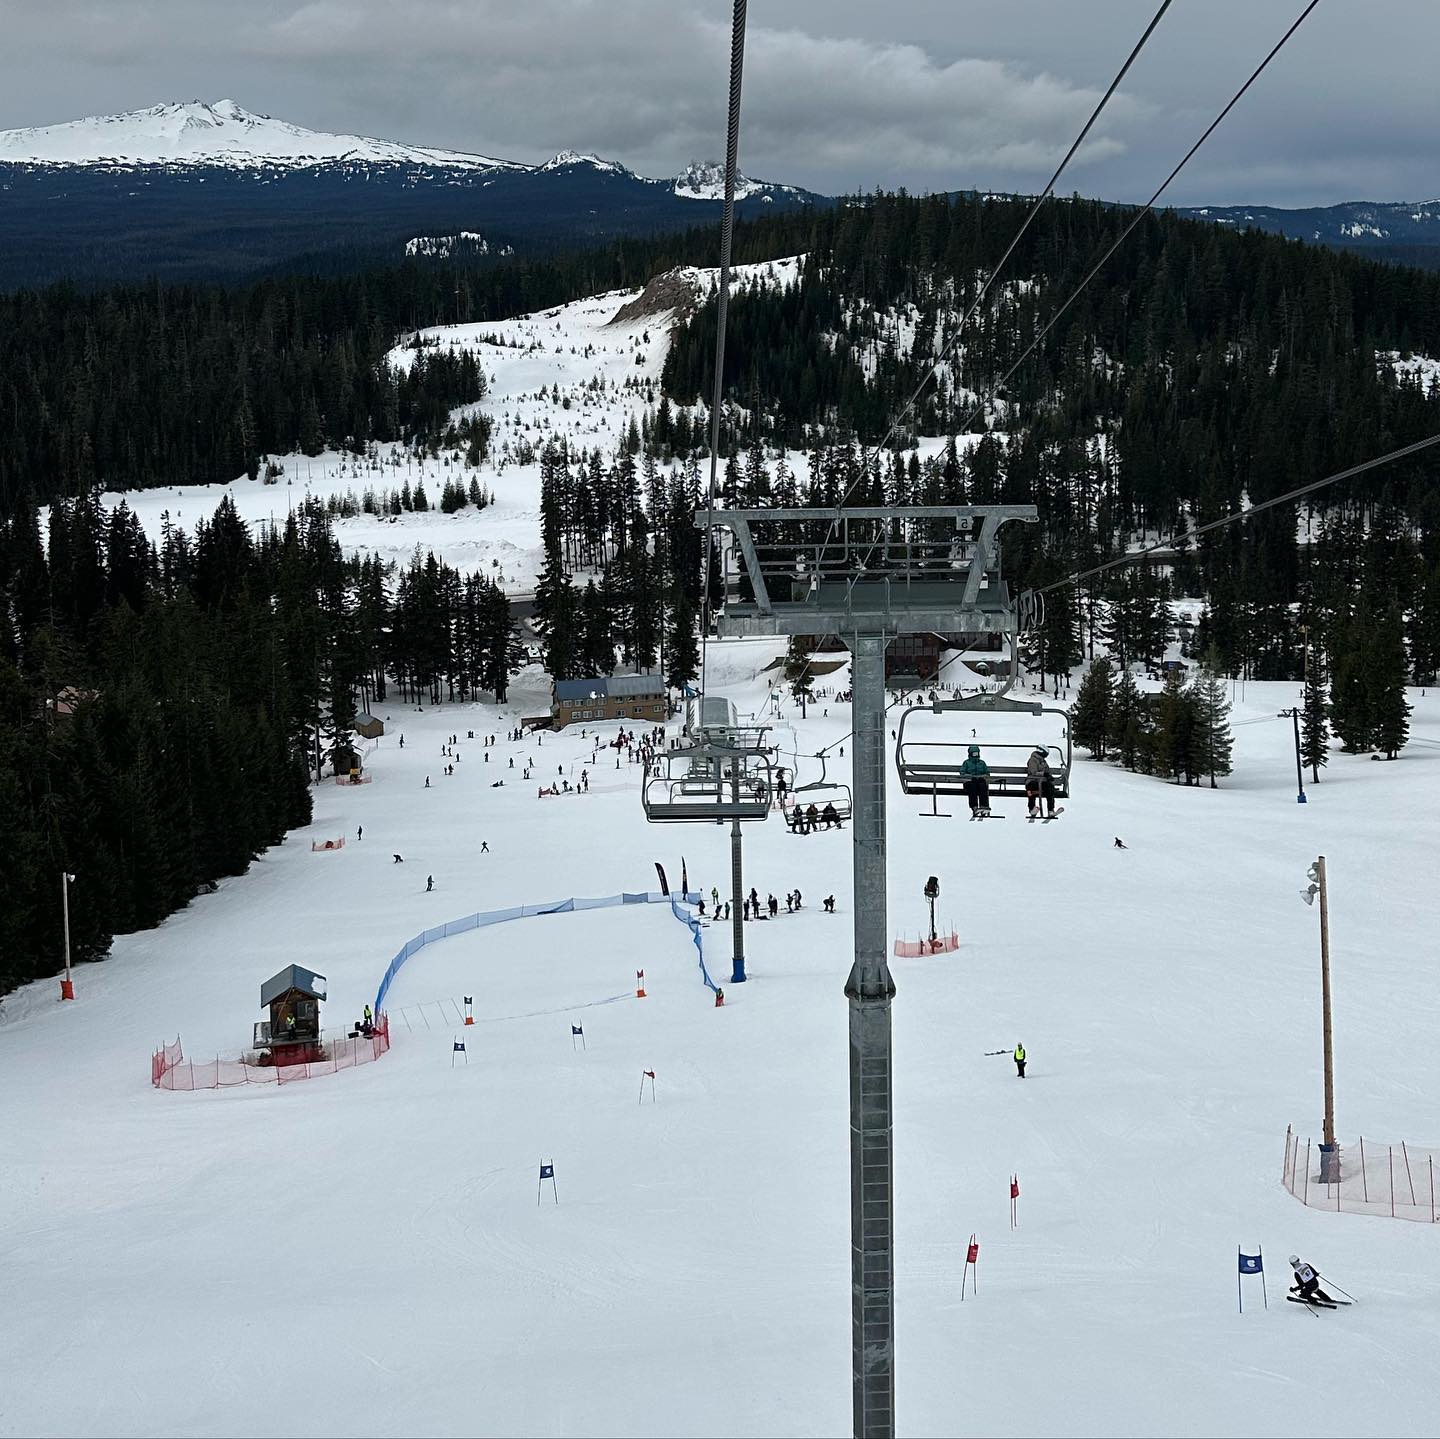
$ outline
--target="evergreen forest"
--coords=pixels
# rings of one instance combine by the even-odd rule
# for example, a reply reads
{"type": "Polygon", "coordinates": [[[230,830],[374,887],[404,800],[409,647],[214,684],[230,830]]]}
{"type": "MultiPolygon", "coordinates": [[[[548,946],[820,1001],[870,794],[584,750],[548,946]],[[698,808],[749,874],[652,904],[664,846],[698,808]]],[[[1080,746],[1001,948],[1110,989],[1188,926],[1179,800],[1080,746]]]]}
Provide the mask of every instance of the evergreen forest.
{"type": "MultiPolygon", "coordinates": [[[[739,225],[736,262],[804,255],[794,287],[742,286],[730,310],[720,500],[747,506],[1033,502],[1041,523],[1009,528],[1003,561],[1012,587],[1050,590],[1025,659],[1058,689],[1095,658],[1076,695],[1075,741],[1096,756],[1180,781],[1212,784],[1230,768],[1224,678],[1303,680],[1304,760],[1318,779],[1330,732],[1349,750],[1394,758],[1407,739],[1405,688],[1440,676],[1440,462],[1433,451],[1068,585],[1065,578],[1439,431],[1440,275],[1163,215],[1148,217],[1076,301],[1059,309],[1129,217],[1118,208],[1072,199],[1045,207],[956,344],[958,324],[1024,217],[1022,201],[894,194],[739,225]],[[1195,667],[1187,684],[1172,664],[1159,694],[1135,692],[1134,667],[1159,675],[1176,645],[1195,667]]],[[[303,504],[282,524],[251,532],[227,501],[194,530],[147,539],[127,507],[100,494],[259,475],[270,457],[399,441],[422,450],[455,445],[473,470],[487,457],[488,425],[451,413],[484,397],[485,375],[472,357],[415,344],[421,327],[518,315],[716,259],[713,229],[486,267],[409,264],[352,274],[288,274],[245,286],[55,287],[0,296],[0,892],[0,992],[57,968],[61,949],[58,874],[84,872],[70,896],[74,954],[102,957],[113,934],[153,925],[310,818],[310,787],[355,752],[354,717],[372,703],[502,697],[520,656],[509,603],[493,582],[419,555],[401,570],[343,554],[331,522],[344,507],[303,504]],[[384,360],[402,344],[416,345],[404,368],[384,360]]],[[[706,572],[693,514],[705,491],[714,301],[678,324],[660,390],[610,455],[550,443],[538,454],[544,563],[535,604],[552,676],[658,669],[677,688],[694,676],[706,572]]],[[[448,512],[489,502],[481,483],[452,480],[434,501],[448,512]]],[[[429,496],[388,492],[359,501],[365,509],[426,509],[429,496]]]]}

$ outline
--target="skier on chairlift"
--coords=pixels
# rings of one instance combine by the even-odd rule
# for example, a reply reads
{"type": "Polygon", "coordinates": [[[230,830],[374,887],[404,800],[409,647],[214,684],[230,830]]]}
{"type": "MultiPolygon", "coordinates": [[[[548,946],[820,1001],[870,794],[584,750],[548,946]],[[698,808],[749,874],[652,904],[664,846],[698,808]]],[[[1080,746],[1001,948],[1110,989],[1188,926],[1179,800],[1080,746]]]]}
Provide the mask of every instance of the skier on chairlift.
{"type": "Polygon", "coordinates": [[[1049,765],[1048,750],[1044,745],[1037,745],[1027,762],[1026,779],[1025,785],[1029,818],[1040,818],[1042,798],[1046,802],[1048,819],[1056,816],[1056,793],[1053,773],[1049,765]]]}
{"type": "Polygon", "coordinates": [[[990,772],[988,764],[983,761],[979,744],[971,744],[968,748],[967,758],[958,771],[964,780],[964,792],[967,796],[971,813],[971,820],[990,817],[989,778],[990,772]]]}

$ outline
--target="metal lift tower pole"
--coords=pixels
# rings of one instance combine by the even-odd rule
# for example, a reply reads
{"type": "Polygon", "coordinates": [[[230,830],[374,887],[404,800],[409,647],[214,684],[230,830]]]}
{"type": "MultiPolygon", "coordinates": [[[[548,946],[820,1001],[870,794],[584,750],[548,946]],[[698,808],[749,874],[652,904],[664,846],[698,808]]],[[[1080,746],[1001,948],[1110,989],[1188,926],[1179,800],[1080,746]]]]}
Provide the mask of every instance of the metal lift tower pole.
{"type": "MultiPolygon", "coordinates": [[[[732,965],[731,984],[746,982],[744,950],[743,919],[742,831],[739,818],[732,820],[731,839],[732,927],[732,965]]],[[[737,764],[733,777],[732,793],[737,807],[739,802],[739,777],[737,764]]]]}
{"type": "Polygon", "coordinates": [[[852,1360],[854,1435],[885,1439],[894,1434],[894,1410],[891,1031],[891,1001],[896,991],[887,960],[885,789],[886,762],[884,665],[888,636],[871,632],[854,634],[848,641],[852,653],[854,960],[845,988],[849,1009],[849,1076],[851,1199],[852,1360]]]}
{"type": "Polygon", "coordinates": [[[697,527],[728,529],[739,548],[755,598],[728,603],[718,623],[724,636],[842,634],[852,655],[854,960],[845,988],[849,1006],[853,1409],[855,1439],[894,1439],[892,1060],[890,1006],[896,990],[887,964],[885,656],[896,634],[974,632],[1015,634],[1016,606],[999,572],[998,531],[1007,521],[1037,522],[1034,505],[699,511],[697,527]]]}

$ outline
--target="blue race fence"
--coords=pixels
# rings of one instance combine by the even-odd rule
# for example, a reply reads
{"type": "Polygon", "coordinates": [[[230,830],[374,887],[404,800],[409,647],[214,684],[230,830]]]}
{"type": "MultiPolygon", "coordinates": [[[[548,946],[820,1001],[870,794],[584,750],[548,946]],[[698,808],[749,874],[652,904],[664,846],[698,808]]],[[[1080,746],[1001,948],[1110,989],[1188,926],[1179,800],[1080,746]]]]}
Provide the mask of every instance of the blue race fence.
{"type": "MultiPolygon", "coordinates": [[[[687,925],[691,932],[691,937],[697,952],[698,961],[704,984],[712,991],[716,991],[717,987],[707,970],[705,963],[701,927],[697,917],[683,911],[675,898],[671,896],[670,903],[673,916],[687,925]]],[[[686,903],[693,903],[696,896],[685,895],[686,903]]]]}
{"type": "MultiPolygon", "coordinates": [[[[569,898],[552,902],[529,904],[501,910],[478,913],[428,929],[408,940],[392,959],[381,980],[373,1005],[376,1014],[381,1012],[388,991],[396,975],[410,957],[428,944],[479,928],[529,917],[635,904],[669,903],[673,914],[690,926],[696,947],[700,954],[700,966],[704,981],[711,989],[715,987],[705,969],[698,922],[682,913],[673,897],[664,894],[641,892],[594,898],[569,898]]],[[[686,902],[694,903],[698,895],[685,895],[686,902]]]]}

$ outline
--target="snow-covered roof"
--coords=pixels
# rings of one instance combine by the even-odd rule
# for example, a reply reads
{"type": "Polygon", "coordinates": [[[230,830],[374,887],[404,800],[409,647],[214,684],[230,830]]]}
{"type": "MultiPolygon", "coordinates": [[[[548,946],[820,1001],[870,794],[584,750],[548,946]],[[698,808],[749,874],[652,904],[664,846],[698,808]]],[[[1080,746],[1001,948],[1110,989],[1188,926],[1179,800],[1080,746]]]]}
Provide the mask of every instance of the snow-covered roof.
{"type": "Polygon", "coordinates": [[[297,965],[291,964],[262,984],[260,1007],[268,1008],[271,1003],[293,989],[300,990],[321,999],[326,998],[326,981],[324,977],[297,965]]]}
{"type": "Polygon", "coordinates": [[[657,676],[631,675],[614,676],[555,681],[555,700],[560,703],[573,703],[601,697],[624,698],[659,697],[664,693],[663,681],[657,676]]]}

